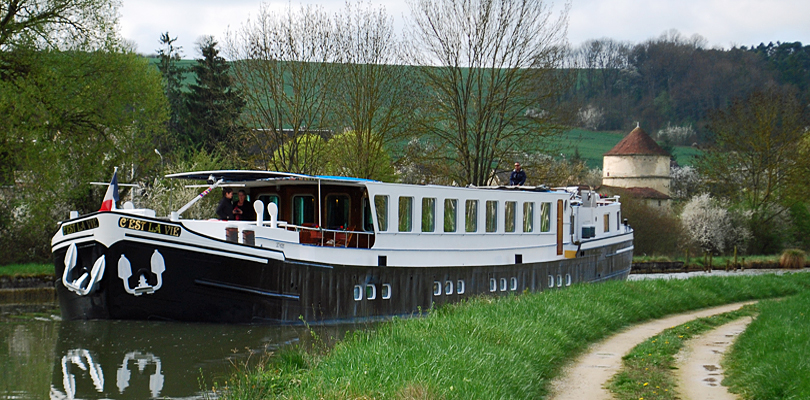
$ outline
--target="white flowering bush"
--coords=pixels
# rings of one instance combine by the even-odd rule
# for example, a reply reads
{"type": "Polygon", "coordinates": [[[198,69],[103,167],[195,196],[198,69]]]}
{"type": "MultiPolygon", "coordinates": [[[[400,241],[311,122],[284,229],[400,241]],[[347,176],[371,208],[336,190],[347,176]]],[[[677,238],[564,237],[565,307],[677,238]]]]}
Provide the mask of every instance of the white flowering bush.
{"type": "Polygon", "coordinates": [[[695,132],[691,124],[682,126],[672,126],[669,122],[666,127],[661,129],[657,133],[657,139],[661,141],[666,141],[675,145],[687,145],[690,138],[695,137],[695,132]]]}
{"type": "Polygon", "coordinates": [[[681,220],[685,230],[690,236],[691,240],[705,252],[715,254],[720,254],[735,246],[742,247],[752,235],[744,223],[745,215],[732,213],[720,202],[711,198],[709,194],[702,194],[693,197],[684,207],[681,216],[681,220]]]}
{"type": "Polygon", "coordinates": [[[670,193],[673,198],[678,199],[687,199],[689,198],[698,192],[703,182],[703,178],[696,169],[690,166],[684,166],[682,167],[672,167],[670,173],[671,180],[670,187],[670,193]]]}
{"type": "Polygon", "coordinates": [[[589,105],[579,110],[577,115],[580,123],[581,127],[592,130],[595,130],[603,124],[604,120],[604,111],[600,108],[596,107],[592,105],[589,105]]]}

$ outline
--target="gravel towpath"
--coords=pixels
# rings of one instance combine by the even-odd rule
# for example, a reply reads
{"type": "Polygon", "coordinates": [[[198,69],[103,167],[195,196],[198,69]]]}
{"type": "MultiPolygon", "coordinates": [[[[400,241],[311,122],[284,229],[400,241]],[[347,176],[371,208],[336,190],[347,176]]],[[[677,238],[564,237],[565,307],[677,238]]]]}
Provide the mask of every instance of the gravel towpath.
{"type": "Polygon", "coordinates": [[[594,345],[567,367],[563,371],[559,378],[552,383],[552,394],[549,398],[553,400],[579,400],[583,399],[596,400],[609,400],[613,398],[612,394],[602,386],[620,370],[622,357],[638,344],[668,328],[682,324],[696,318],[706,317],[736,310],[747,304],[756,303],[752,301],[726,305],[672,316],[665,318],[644,323],[629,328],[594,345]]]}

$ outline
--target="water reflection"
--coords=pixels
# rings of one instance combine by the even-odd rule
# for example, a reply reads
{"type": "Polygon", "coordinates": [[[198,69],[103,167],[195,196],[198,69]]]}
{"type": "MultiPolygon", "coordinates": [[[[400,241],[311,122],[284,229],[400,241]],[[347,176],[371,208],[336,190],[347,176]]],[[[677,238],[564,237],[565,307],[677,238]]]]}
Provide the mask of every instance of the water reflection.
{"type": "MultiPolygon", "coordinates": [[[[0,320],[0,399],[100,399],[203,398],[203,385],[210,389],[212,383],[225,381],[233,369],[233,364],[256,361],[280,347],[304,340],[305,329],[299,327],[213,325],[134,321],[100,321],[66,322],[50,320],[47,315],[30,316],[24,320],[0,320]]],[[[318,329],[320,337],[333,338],[359,326],[338,326],[318,329]]]]}

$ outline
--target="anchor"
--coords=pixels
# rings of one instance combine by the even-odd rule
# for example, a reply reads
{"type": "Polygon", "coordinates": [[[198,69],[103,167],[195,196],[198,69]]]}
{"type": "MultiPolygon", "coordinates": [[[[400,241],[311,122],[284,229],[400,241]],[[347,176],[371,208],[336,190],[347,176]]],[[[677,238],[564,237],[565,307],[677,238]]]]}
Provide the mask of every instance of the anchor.
{"type": "Polygon", "coordinates": [[[71,281],[70,277],[73,270],[77,265],[78,261],[78,252],[75,242],[68,247],[64,260],[65,264],[65,269],[63,273],[62,280],[65,287],[81,296],[85,296],[92,292],[98,285],[105,271],[106,259],[104,254],[96,260],[89,274],[85,271],[78,279],[71,281]]]}
{"type": "Polygon", "coordinates": [[[151,294],[160,289],[162,285],[162,274],[165,270],[165,265],[163,257],[159,251],[155,250],[151,258],[151,272],[157,277],[157,282],[155,286],[149,285],[145,272],[140,274],[138,286],[131,288],[129,284],[129,279],[132,275],[132,270],[130,261],[122,254],[118,262],[118,275],[123,281],[125,291],[130,294],[137,296],[144,294],[151,294]]]}
{"type": "Polygon", "coordinates": [[[149,388],[153,398],[157,398],[159,396],[164,384],[164,377],[162,373],[161,361],[160,358],[151,353],[141,353],[139,350],[125,354],[121,367],[117,370],[117,384],[120,394],[129,386],[131,374],[129,367],[129,363],[134,361],[138,368],[139,373],[143,373],[145,367],[149,364],[155,364],[155,373],[149,376],[149,388]]]}

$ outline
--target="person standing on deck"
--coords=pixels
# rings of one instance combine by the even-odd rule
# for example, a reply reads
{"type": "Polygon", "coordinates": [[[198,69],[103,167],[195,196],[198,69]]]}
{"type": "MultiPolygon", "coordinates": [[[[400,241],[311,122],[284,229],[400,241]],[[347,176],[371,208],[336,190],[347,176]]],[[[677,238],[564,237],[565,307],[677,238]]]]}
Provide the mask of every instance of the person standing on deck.
{"type": "Polygon", "coordinates": [[[232,200],[233,194],[233,190],[230,188],[222,188],[222,198],[217,207],[216,212],[219,219],[224,220],[234,220],[233,207],[232,200]]]}
{"type": "Polygon", "coordinates": [[[510,176],[510,180],[509,182],[510,186],[521,186],[525,184],[526,178],[526,174],[521,168],[520,163],[516,162],[514,166],[516,168],[512,172],[510,176]]]}

